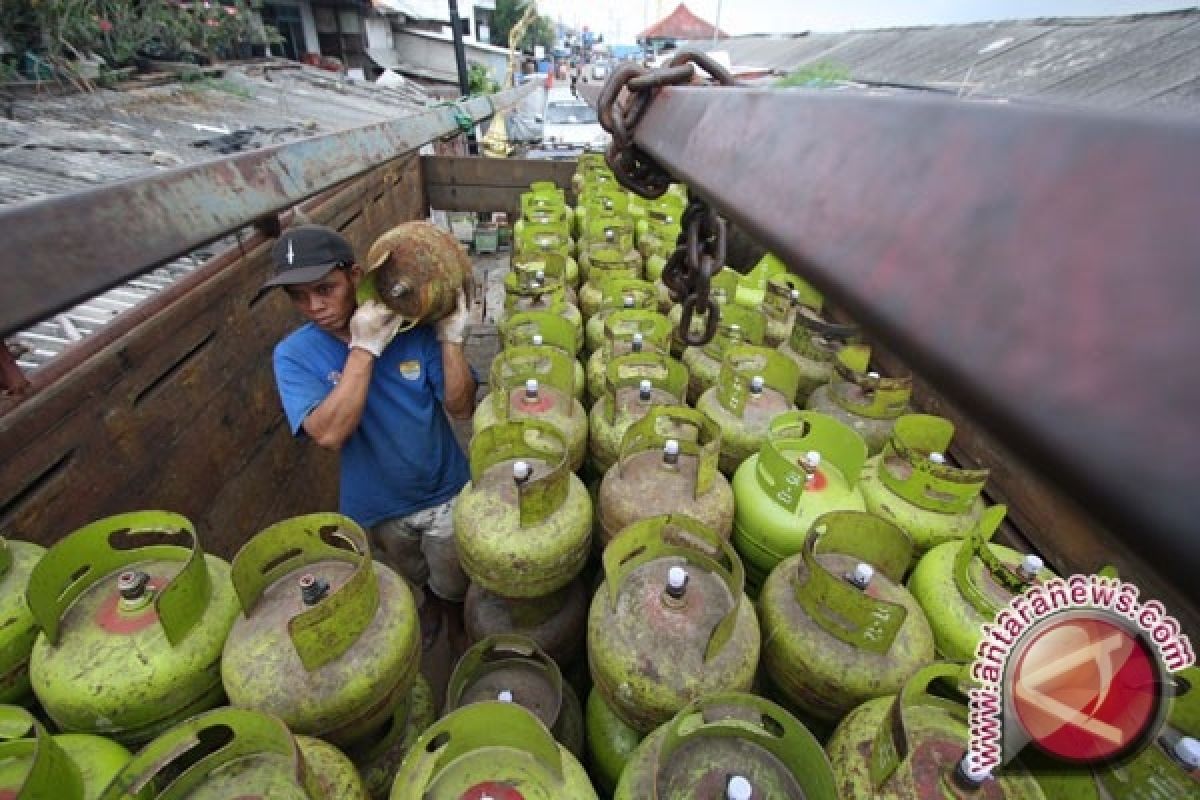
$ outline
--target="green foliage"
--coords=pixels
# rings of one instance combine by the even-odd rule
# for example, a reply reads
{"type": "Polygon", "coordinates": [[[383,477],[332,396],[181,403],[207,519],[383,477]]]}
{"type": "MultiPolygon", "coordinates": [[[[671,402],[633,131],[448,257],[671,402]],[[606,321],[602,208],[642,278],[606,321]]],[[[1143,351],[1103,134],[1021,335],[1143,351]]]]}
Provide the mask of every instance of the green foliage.
{"type": "Polygon", "coordinates": [[[498,92],[500,87],[491,77],[490,72],[487,67],[477,62],[471,62],[468,68],[468,76],[469,92],[471,96],[491,94],[498,92]]]}
{"type": "MultiPolygon", "coordinates": [[[[523,16],[529,0],[496,0],[496,6],[493,13],[489,39],[494,46],[509,47],[509,36],[512,29],[523,16]]],[[[555,42],[555,27],[553,19],[541,14],[529,25],[517,47],[522,50],[531,49],[536,45],[541,45],[548,50],[553,49],[555,42]]]]}
{"type": "Polygon", "coordinates": [[[245,99],[251,99],[255,96],[249,89],[244,86],[224,78],[216,78],[204,75],[199,69],[192,72],[186,72],[181,75],[181,81],[184,85],[184,90],[196,92],[206,90],[221,91],[245,99]]]}
{"type": "Polygon", "coordinates": [[[772,84],[775,88],[798,87],[820,87],[832,85],[838,82],[850,80],[850,70],[837,62],[819,61],[801,68],[788,74],[772,84]]]}

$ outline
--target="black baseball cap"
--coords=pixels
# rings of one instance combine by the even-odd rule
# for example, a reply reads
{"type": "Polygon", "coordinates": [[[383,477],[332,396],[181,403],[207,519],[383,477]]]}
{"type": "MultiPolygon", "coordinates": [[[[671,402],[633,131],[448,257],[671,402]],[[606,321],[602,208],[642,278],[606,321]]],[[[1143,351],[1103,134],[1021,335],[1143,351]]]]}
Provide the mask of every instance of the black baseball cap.
{"type": "Polygon", "coordinates": [[[341,234],[329,227],[311,224],[294,226],[284,231],[273,247],[271,254],[275,272],[272,278],[263,284],[259,292],[277,286],[307,283],[321,279],[336,267],[353,265],[355,258],[351,245],[341,234]]]}

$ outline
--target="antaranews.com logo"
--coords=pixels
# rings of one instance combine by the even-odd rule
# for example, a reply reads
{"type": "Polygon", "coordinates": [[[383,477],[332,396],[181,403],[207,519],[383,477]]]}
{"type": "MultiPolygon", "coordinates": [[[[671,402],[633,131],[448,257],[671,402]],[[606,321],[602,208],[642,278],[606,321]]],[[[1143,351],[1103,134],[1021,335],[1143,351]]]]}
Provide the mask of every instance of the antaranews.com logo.
{"type": "Polygon", "coordinates": [[[967,761],[973,773],[985,774],[1011,759],[1030,743],[1052,758],[1076,764],[1096,764],[1119,758],[1143,747],[1162,728],[1170,694],[1169,674],[1193,665],[1195,657],[1189,638],[1158,600],[1139,602],[1139,588],[1118,579],[1096,575],[1076,575],[1037,583],[1012,599],[985,628],[970,672],[977,686],[969,691],[970,748],[967,761]]]}

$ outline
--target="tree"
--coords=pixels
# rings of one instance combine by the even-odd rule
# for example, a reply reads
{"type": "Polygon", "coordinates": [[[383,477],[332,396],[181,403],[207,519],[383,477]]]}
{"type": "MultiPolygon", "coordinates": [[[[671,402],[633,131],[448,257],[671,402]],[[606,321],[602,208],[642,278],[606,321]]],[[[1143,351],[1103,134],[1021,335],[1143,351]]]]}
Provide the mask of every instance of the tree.
{"type": "MultiPolygon", "coordinates": [[[[525,13],[529,0],[496,0],[490,31],[490,41],[494,46],[509,47],[509,36],[512,29],[525,13]]],[[[541,45],[549,50],[555,46],[555,24],[549,16],[541,15],[529,26],[521,40],[517,45],[518,49],[531,49],[535,45],[541,45]]]]}

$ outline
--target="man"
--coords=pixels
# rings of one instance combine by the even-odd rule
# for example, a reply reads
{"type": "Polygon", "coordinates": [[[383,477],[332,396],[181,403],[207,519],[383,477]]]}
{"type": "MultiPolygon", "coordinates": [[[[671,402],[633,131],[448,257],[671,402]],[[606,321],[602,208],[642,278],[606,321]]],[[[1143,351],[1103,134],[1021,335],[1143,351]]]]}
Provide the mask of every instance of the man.
{"type": "Polygon", "coordinates": [[[283,287],[295,307],[309,322],[283,339],[274,350],[274,367],[279,393],[293,433],[341,454],[340,511],[370,531],[377,557],[400,572],[413,586],[418,605],[424,605],[423,587],[444,600],[461,602],[468,584],[459,564],[452,530],[451,503],[469,478],[469,466],[445,415],[464,420],[472,414],[476,384],[463,350],[468,311],[464,294],[460,288],[456,312],[434,324],[396,334],[402,320],[376,300],[357,306],[355,290],[364,273],[346,239],[328,227],[302,224],[284,232],[271,251],[276,274],[261,288],[283,287]]]}

